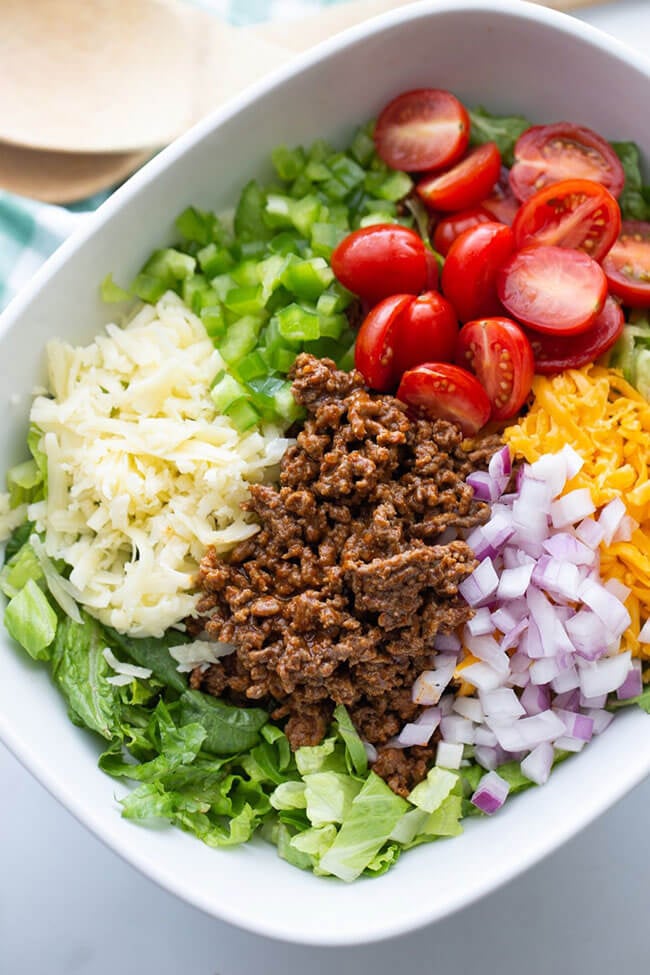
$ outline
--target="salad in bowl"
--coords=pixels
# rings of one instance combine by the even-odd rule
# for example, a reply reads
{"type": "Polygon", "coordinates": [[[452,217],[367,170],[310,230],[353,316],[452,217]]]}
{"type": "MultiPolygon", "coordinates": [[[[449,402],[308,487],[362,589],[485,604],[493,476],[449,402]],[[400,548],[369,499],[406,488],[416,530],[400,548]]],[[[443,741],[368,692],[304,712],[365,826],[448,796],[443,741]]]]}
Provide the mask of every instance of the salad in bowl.
{"type": "Polygon", "coordinates": [[[640,781],[650,768],[645,699],[645,312],[614,280],[617,254],[631,248],[627,288],[643,283],[643,234],[624,237],[629,222],[646,223],[643,166],[650,150],[634,109],[647,89],[648,71],[640,59],[596,31],[544,8],[506,0],[412,5],[333,40],[250,91],[163,152],[109,199],[1,316],[3,363],[3,534],[0,737],[79,820],[150,878],[216,917],[286,940],[339,945],[388,937],[441,917],[490,891],[555,848],[640,781]],[[392,157],[418,145],[417,132],[427,133],[440,156],[392,157]],[[560,122],[571,126],[561,138],[529,139],[560,122]],[[526,188],[531,165],[556,181],[526,188]]]}

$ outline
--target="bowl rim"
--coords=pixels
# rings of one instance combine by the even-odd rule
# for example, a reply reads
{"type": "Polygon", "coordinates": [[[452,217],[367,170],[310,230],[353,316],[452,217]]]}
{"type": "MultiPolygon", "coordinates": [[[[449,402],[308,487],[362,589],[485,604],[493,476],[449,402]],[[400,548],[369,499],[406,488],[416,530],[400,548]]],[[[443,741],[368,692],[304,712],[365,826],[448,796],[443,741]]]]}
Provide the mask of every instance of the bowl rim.
{"type": "MultiPolygon", "coordinates": [[[[214,130],[262,96],[294,78],[322,60],[398,24],[446,13],[469,15],[485,11],[522,21],[531,21],[586,42],[591,47],[636,69],[650,81],[650,60],[598,28],[569,15],[528,0],[419,0],[407,6],[386,12],[342,32],[290,60],[205,117],[149,161],[106,200],[54,252],[0,314],[0,339],[40,292],[83,247],[87,239],[151,183],[214,130]]],[[[554,831],[545,843],[538,843],[524,857],[485,879],[479,878],[470,892],[459,892],[440,909],[427,909],[426,902],[416,904],[407,920],[397,921],[382,917],[382,927],[362,919],[358,932],[320,937],[313,932],[296,931],[288,922],[282,929],[277,923],[268,924],[264,917],[253,917],[222,902],[217,913],[209,899],[188,888],[148,856],[122,850],[87,808],[77,792],[60,780],[25,742],[0,711],[0,739],[27,770],[84,826],[119,857],[168,891],[210,916],[271,939],[328,947],[361,945],[400,936],[439,921],[489,894],[555,851],[650,774],[650,753],[624,775],[617,789],[603,794],[554,831]]]]}

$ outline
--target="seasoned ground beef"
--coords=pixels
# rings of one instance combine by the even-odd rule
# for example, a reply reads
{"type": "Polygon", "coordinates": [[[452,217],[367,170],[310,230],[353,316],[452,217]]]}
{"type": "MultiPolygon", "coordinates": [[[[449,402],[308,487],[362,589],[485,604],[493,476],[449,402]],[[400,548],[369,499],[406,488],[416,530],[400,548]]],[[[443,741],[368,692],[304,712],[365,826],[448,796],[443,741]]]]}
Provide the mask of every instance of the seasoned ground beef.
{"type": "Polygon", "coordinates": [[[426,774],[429,751],[415,748],[402,751],[382,747],[421,711],[410,697],[416,675],[433,665],[435,634],[452,632],[472,615],[458,593],[458,585],[476,566],[472,551],[456,534],[487,519],[487,505],[476,501],[464,478],[478,467],[484,467],[498,442],[464,445],[458,427],[447,422],[410,419],[403,404],[391,396],[367,392],[359,373],[338,372],[333,362],[302,354],[297,360],[292,373],[294,396],[308,411],[304,427],[282,461],[280,487],[253,485],[246,508],[257,516],[262,529],[251,539],[238,545],[227,560],[208,550],[200,569],[202,627],[212,639],[233,643],[237,650],[206,670],[194,670],[191,684],[213,694],[269,707],[274,719],[286,719],[285,731],[293,748],[319,743],[325,735],[335,704],[345,704],[361,735],[381,750],[374,768],[402,795],[426,774]]]}

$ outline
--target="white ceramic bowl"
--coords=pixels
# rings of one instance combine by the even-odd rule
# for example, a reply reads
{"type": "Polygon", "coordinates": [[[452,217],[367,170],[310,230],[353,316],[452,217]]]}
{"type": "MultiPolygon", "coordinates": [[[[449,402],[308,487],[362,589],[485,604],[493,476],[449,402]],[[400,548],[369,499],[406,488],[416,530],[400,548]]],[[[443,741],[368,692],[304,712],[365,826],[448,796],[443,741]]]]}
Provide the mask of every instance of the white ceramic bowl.
{"type": "MultiPolygon", "coordinates": [[[[44,344],[51,335],[78,341],[90,340],[109,317],[97,298],[97,284],[110,269],[118,280],[128,280],[151,250],[173,234],[173,218],[189,203],[218,210],[230,206],[244,181],[267,170],[268,153],[275,144],[306,142],[318,136],[345,141],[357,123],[373,115],[391,96],[414,86],[448,87],[470,104],[481,103],[495,111],[523,113],[536,122],[570,119],[593,127],[608,138],[635,138],[650,159],[650,129],[640,124],[639,108],[650,100],[650,70],[636,55],[594,29],[547,9],[511,0],[446,0],[415,5],[380,18],[327,43],[242,96],[166,150],[111,198],[76,236],[65,244],[1,318],[0,328],[1,404],[0,456],[3,468],[23,457],[30,389],[42,378],[44,344]]],[[[213,851],[177,829],[145,829],[121,819],[114,795],[120,787],[96,768],[97,746],[92,737],[73,726],[45,671],[16,650],[0,632],[0,736],[32,773],[86,826],[144,874],[208,913],[254,931],[291,941],[328,945],[360,943],[401,933],[441,918],[489,892],[551,851],[627,792],[650,771],[650,720],[639,711],[620,716],[602,737],[556,771],[546,786],[515,798],[493,819],[469,822],[464,836],[412,850],[383,878],[348,885],[302,873],[278,858],[274,848],[259,842],[231,851],[213,851]]]]}

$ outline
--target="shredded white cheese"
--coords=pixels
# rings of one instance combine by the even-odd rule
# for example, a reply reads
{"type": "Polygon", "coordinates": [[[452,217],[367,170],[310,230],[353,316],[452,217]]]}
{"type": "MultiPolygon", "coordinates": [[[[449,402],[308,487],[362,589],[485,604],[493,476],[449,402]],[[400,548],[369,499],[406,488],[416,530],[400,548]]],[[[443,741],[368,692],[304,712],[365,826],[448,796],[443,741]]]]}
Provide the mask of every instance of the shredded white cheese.
{"type": "Polygon", "coordinates": [[[107,682],[119,686],[123,686],[131,682],[133,678],[139,678],[146,679],[152,676],[152,670],[149,668],[141,667],[121,661],[115,656],[109,647],[105,647],[103,651],[104,658],[115,673],[115,675],[107,677],[107,682]]]}
{"type": "Polygon", "coordinates": [[[240,435],[227,417],[217,414],[209,394],[210,383],[224,364],[198,319],[173,292],[165,294],[155,307],[145,305],[123,329],[113,324],[89,346],[77,348],[56,340],[48,344],[49,395],[35,398],[30,419],[43,433],[40,445],[48,459],[48,500],[30,505],[27,515],[45,535],[45,553],[72,566],[69,582],[85,608],[103,622],[133,636],[157,636],[195,611],[197,596],[193,588],[199,560],[210,545],[222,552],[255,533],[258,527],[240,507],[248,495],[248,484],[277,477],[277,466],[289,442],[274,426],[240,435]]]}
{"type": "Polygon", "coordinates": [[[182,644],[169,648],[170,655],[178,662],[177,671],[182,672],[189,672],[200,666],[204,669],[212,663],[216,663],[219,658],[228,655],[234,651],[234,646],[226,643],[201,640],[196,640],[190,643],[182,644]]]}

